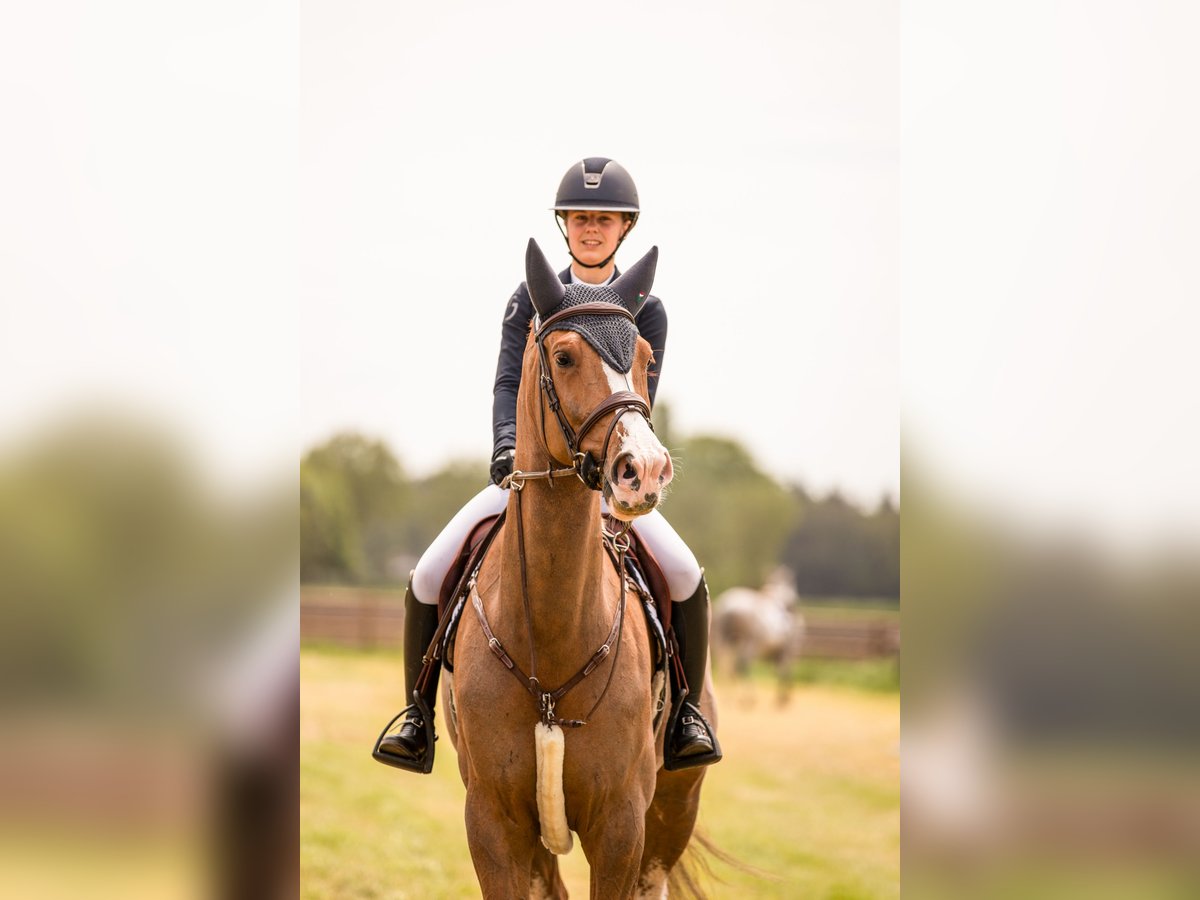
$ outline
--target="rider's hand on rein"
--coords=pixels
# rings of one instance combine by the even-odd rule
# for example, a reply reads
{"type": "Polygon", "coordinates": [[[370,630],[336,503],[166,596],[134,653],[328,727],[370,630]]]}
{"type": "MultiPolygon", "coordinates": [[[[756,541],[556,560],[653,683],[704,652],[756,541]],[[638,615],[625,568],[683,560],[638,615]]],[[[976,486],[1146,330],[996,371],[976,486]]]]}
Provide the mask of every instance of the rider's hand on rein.
{"type": "Polygon", "coordinates": [[[512,473],[514,466],[514,451],[510,448],[505,448],[498,451],[493,458],[490,468],[490,476],[493,484],[500,485],[512,473]]]}

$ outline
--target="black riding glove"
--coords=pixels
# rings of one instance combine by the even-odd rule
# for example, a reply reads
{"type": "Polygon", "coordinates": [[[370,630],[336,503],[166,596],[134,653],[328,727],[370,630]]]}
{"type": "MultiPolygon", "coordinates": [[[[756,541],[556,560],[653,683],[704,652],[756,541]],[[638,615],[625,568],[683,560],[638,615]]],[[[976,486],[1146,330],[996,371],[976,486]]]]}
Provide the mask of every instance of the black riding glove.
{"type": "Polygon", "coordinates": [[[499,486],[503,480],[512,473],[514,466],[514,450],[510,448],[500,448],[493,457],[490,468],[491,482],[499,486]]]}

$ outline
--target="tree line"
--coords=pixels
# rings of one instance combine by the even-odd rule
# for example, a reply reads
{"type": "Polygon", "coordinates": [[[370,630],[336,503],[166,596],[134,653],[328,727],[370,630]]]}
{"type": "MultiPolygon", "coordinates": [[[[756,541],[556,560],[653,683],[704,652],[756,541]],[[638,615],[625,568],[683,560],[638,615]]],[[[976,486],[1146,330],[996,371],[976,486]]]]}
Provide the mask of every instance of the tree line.
{"type": "MultiPolygon", "coordinates": [[[[705,567],[713,594],[735,585],[759,586],[776,566],[785,565],[795,574],[797,591],[806,599],[837,597],[846,600],[884,599],[899,602],[899,509],[887,496],[871,511],[863,511],[836,492],[817,498],[800,486],[782,484],[759,467],[748,450],[735,440],[708,434],[663,441],[672,448],[677,474],[662,510],[705,567]]],[[[402,585],[419,556],[461,505],[488,482],[486,462],[455,462],[424,478],[411,477],[385,442],[355,433],[343,433],[306,452],[300,466],[301,580],[307,583],[402,585]]],[[[667,431],[665,414],[658,428],[660,435],[667,431]]]]}

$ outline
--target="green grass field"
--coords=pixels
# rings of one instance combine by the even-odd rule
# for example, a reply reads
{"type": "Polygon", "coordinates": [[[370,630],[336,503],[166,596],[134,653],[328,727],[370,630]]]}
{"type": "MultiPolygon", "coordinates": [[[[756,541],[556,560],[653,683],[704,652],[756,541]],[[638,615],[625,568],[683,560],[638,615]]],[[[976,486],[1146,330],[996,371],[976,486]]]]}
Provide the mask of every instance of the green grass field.
{"type": "MultiPolygon", "coordinates": [[[[714,862],[709,892],[713,898],[812,898],[816,900],[850,900],[899,897],[899,694],[880,689],[877,678],[867,675],[869,690],[845,685],[860,681],[850,663],[837,684],[811,683],[798,685],[786,710],[776,707],[774,687],[765,681],[738,685],[717,684],[725,759],[711,770],[705,784],[700,826],[720,848],[768,874],[760,877],[714,862]]],[[[463,789],[450,742],[440,740],[433,774],[422,777],[383,766],[370,759],[370,748],[379,730],[400,705],[402,670],[400,656],[310,648],[302,650],[301,803],[301,869],[303,898],[479,898],[462,822],[463,789]]],[[[572,896],[587,896],[587,863],[578,847],[563,859],[564,878],[572,896]]]]}

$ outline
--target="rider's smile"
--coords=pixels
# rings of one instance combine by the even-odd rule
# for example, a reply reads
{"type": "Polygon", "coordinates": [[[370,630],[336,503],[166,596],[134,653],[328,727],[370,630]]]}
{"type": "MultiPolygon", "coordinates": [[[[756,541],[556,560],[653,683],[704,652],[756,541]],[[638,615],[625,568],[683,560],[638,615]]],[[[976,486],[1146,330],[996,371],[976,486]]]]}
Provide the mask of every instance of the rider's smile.
{"type": "Polygon", "coordinates": [[[622,236],[627,229],[627,222],[620,213],[606,210],[575,210],[566,215],[566,227],[568,242],[573,254],[579,259],[587,263],[598,263],[614,253],[622,236]]]}

